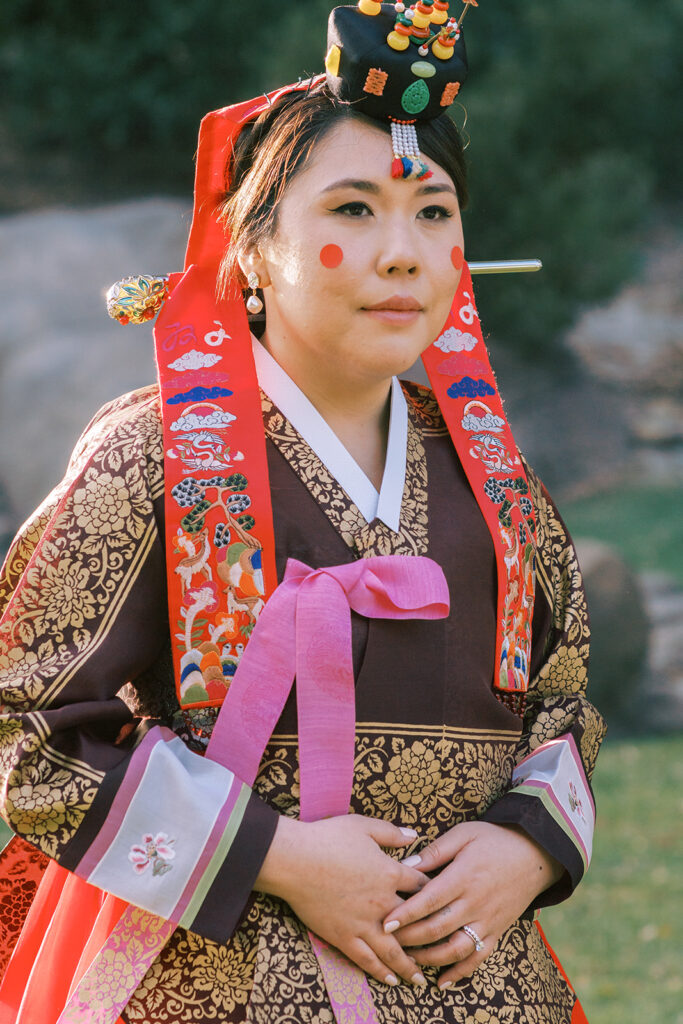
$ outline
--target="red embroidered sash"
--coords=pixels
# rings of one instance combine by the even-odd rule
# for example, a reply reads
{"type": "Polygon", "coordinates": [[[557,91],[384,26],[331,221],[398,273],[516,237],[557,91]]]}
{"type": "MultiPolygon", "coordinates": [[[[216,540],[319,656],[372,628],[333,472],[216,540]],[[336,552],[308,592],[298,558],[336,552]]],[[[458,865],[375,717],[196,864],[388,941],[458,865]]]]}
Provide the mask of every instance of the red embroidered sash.
{"type": "Polygon", "coordinates": [[[515,710],[522,712],[529,679],[532,622],[535,588],[535,553],[536,519],[526,475],[504,412],[482,333],[479,317],[474,302],[470,269],[465,265],[449,317],[440,335],[423,355],[423,362],[452,439],[491,534],[496,552],[498,583],[495,688],[510,695],[506,702],[515,710]]]}

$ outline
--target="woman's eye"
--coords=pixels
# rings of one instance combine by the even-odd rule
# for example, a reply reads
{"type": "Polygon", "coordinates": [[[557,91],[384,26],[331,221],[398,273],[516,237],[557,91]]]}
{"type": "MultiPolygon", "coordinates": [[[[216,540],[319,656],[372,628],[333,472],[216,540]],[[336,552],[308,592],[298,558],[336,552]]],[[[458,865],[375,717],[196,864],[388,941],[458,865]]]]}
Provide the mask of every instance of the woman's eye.
{"type": "Polygon", "coordinates": [[[363,216],[367,213],[370,214],[371,212],[367,204],[359,201],[342,204],[332,212],[347,215],[354,218],[358,218],[363,216]]]}
{"type": "Polygon", "coordinates": [[[429,220],[435,220],[448,219],[452,217],[453,213],[445,207],[436,205],[437,206],[431,206],[424,208],[421,212],[422,218],[429,220]]]}

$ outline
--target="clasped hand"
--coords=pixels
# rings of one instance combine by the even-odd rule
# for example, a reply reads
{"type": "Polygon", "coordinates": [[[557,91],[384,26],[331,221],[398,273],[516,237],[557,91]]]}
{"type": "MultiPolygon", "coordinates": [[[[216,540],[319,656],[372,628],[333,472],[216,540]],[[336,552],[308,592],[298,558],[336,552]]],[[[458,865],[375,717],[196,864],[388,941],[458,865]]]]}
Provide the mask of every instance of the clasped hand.
{"type": "Polygon", "coordinates": [[[419,857],[408,857],[403,863],[385,854],[384,849],[400,849],[413,843],[418,834],[383,821],[354,814],[307,824],[282,817],[255,887],[285,899],[304,924],[321,938],[337,947],[366,973],[386,984],[397,984],[399,977],[418,985],[426,984],[419,965],[449,966],[438,980],[442,989],[471,974],[490,953],[503,932],[521,915],[535,897],[562,874],[559,865],[518,829],[479,822],[461,823],[419,852],[419,857]],[[473,940],[461,930],[464,924],[471,926],[484,942],[484,949],[476,953],[473,940]],[[439,871],[431,880],[427,873],[439,871]]]}

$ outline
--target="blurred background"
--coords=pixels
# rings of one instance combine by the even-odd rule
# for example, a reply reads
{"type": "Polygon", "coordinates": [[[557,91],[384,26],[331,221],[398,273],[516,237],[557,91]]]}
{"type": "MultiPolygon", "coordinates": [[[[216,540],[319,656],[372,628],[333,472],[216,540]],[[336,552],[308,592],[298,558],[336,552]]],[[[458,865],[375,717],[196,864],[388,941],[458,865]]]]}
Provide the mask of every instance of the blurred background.
{"type": "MultiPolygon", "coordinates": [[[[591,1024],[683,1023],[683,757],[683,352],[681,174],[683,0],[576,0],[571,4],[481,2],[466,22],[471,76],[453,115],[469,139],[472,200],[463,220],[470,260],[541,257],[545,270],[537,275],[477,279],[478,303],[516,439],[559,502],[580,550],[593,617],[592,696],[610,723],[610,735],[595,779],[599,824],[594,866],[571,903],[544,914],[544,923],[585,1003],[591,1024]]],[[[0,556],[20,523],[58,481],[80,430],[104,401],[155,379],[150,328],[123,328],[107,320],[102,294],[122,275],[181,270],[192,205],[193,154],[203,113],[322,69],[324,26],[332,1],[227,3],[204,0],[149,0],[144,6],[100,0],[12,0],[0,14],[0,556]]]]}

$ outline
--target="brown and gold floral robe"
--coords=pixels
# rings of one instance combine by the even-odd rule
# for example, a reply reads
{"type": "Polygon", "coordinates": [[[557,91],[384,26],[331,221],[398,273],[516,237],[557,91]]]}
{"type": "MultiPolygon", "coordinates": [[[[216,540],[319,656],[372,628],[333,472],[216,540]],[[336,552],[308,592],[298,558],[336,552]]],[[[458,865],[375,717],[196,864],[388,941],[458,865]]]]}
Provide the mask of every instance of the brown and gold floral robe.
{"type": "MultiPolygon", "coordinates": [[[[600,717],[585,698],[589,630],[576,553],[556,510],[533,472],[528,474],[538,516],[537,586],[529,699],[523,720],[493,694],[497,573],[492,541],[431,392],[406,384],[409,412],[407,471],[398,533],[377,520],[368,523],[303,439],[264,395],[263,401],[279,578],[290,556],[316,568],[376,555],[429,555],[443,568],[451,595],[451,614],[443,621],[393,621],[352,617],[357,727],[353,810],[418,829],[416,849],[459,822],[475,819],[519,824],[567,868],[563,880],[538,900],[539,906],[565,898],[583,874],[585,859],[556,815],[512,774],[519,762],[555,737],[571,737],[589,779],[604,730],[600,717]]],[[[204,752],[216,712],[179,710],[174,689],[166,599],[163,455],[158,389],[153,385],[108,404],[89,425],[74,452],[65,479],[21,530],[10,552],[0,582],[0,680],[2,691],[0,726],[3,814],[20,837],[73,871],[107,818],[132,753],[147,733],[160,724],[174,731],[198,757],[204,752]]],[[[297,725],[295,704],[290,698],[268,748],[227,861],[189,932],[179,927],[130,1000],[123,1019],[132,1024],[202,1024],[226,1022],[333,1024],[321,972],[302,925],[284,904],[250,891],[271,840],[278,814],[298,815],[297,725]]],[[[380,1021],[395,1024],[569,1024],[576,998],[546,950],[530,909],[504,936],[475,976],[443,994],[435,986],[437,972],[427,968],[428,989],[371,984],[380,1021]]],[[[17,933],[17,914],[5,926],[17,933]]]]}

